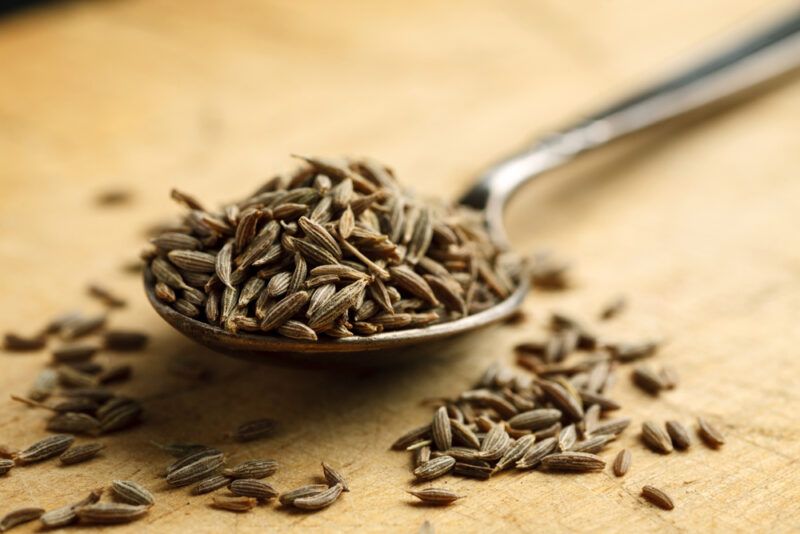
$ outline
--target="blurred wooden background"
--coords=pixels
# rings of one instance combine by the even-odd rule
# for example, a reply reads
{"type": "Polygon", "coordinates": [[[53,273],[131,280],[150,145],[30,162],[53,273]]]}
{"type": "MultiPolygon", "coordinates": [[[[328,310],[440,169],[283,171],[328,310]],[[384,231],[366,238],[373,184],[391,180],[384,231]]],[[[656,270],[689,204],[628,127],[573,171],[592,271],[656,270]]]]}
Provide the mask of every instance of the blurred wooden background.
{"type": "MultiPolygon", "coordinates": [[[[648,134],[555,174],[514,199],[507,219],[515,245],[525,252],[548,246],[576,261],[576,289],[562,295],[532,294],[526,306],[530,319],[523,327],[497,327],[410,367],[364,372],[326,372],[268,368],[211,354],[169,330],[146,305],[138,279],[122,274],[119,264],[137,255],[146,225],[177,212],[167,195],[174,185],[211,202],[247,193],[272,171],[288,166],[290,152],[370,155],[392,164],[405,184],[455,199],[481,167],[538,134],[700,53],[709,45],[772,17],[795,2],[743,0],[696,0],[692,2],[586,1],[235,1],[114,0],[58,3],[0,18],[0,329],[30,331],[64,308],[93,308],[84,294],[87,281],[105,281],[132,301],[112,324],[151,331],[153,340],[145,355],[102,357],[136,364],[135,377],[123,390],[146,400],[147,422],[136,430],[108,438],[105,457],[81,468],[62,469],[50,464],[15,470],[0,480],[0,514],[25,503],[53,508],[115,478],[132,478],[158,490],[159,503],[144,521],[118,530],[133,532],[310,531],[413,532],[428,518],[439,532],[578,531],[795,531],[800,528],[799,424],[800,210],[800,80],[790,80],[760,99],[686,129],[672,128],[648,134]],[[660,457],[643,450],[632,428],[620,443],[634,450],[633,471],[621,481],[607,473],[575,477],[511,474],[483,483],[458,479],[441,480],[467,497],[445,510],[410,505],[407,456],[387,450],[396,435],[429,417],[419,398],[459,393],[491,360],[511,360],[510,347],[533,335],[551,307],[591,314],[608,296],[627,293],[633,307],[610,331],[631,338],[662,332],[672,340],[658,360],[674,362],[684,376],[680,388],[656,401],[646,397],[622,380],[616,394],[636,420],[706,416],[722,427],[730,440],[719,453],[697,445],[689,453],[660,457]],[[278,459],[283,467],[272,481],[280,490],[308,482],[325,458],[351,476],[353,491],[323,513],[302,516],[263,508],[243,516],[210,510],[206,499],[164,489],[156,473],[168,459],[147,443],[174,439],[201,441],[230,450],[235,460],[259,455],[278,459]],[[223,437],[235,422],[262,415],[276,415],[284,424],[280,437],[234,448],[223,437]],[[171,359],[190,357],[214,371],[210,382],[193,383],[165,372],[171,359]],[[637,491],[648,482],[667,489],[678,505],[669,514],[642,504],[637,491]],[[129,206],[101,209],[92,202],[97,193],[114,188],[131,189],[135,195],[129,206]]],[[[43,416],[0,398],[0,441],[22,446],[43,434],[43,416]]],[[[21,393],[48,359],[42,355],[0,354],[0,394],[21,393]]]]}

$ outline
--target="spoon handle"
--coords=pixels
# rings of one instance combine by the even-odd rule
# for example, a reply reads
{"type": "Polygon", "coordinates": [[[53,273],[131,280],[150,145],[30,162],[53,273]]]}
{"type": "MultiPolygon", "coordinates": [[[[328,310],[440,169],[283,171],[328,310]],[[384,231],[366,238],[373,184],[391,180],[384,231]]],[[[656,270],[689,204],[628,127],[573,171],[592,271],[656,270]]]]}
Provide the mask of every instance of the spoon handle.
{"type": "Polygon", "coordinates": [[[800,66],[800,9],[785,16],[777,23],[746,39],[735,43],[702,62],[678,73],[594,114],[579,122],[547,137],[489,168],[479,178],[477,183],[460,201],[465,204],[486,210],[490,227],[500,241],[505,242],[502,227],[502,210],[508,198],[520,186],[535,176],[565,163],[583,153],[602,146],[622,137],[727,98],[800,66]]]}

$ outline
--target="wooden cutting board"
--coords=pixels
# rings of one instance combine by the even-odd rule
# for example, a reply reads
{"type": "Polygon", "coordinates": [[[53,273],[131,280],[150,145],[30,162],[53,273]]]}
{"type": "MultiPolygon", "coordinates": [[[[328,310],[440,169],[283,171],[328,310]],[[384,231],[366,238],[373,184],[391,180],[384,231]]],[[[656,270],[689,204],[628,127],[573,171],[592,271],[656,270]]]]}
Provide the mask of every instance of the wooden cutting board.
{"type": "MultiPolygon", "coordinates": [[[[267,367],[212,354],[171,330],[148,308],[139,281],[119,269],[143,246],[143,228],[177,212],[166,194],[175,185],[211,203],[246,194],[271,172],[289,166],[288,153],[367,154],[392,164],[403,181],[423,193],[456,197],[482,166],[530,137],[692,57],[718,38],[770,17],[793,2],[699,0],[692,2],[480,2],[476,1],[398,2],[182,2],[68,2],[0,19],[0,288],[2,329],[32,331],[58,311],[97,308],[84,294],[88,281],[101,281],[127,297],[130,306],[113,316],[112,325],[151,332],[152,340],[145,353],[126,356],[101,355],[100,361],[134,364],[134,379],[120,391],[144,399],[147,421],[135,430],[102,438],[108,447],[102,457],[81,467],[62,468],[53,462],[15,470],[0,480],[0,513],[23,505],[60,506],[113,479],[134,479],[156,490],[158,502],[146,519],[119,532],[254,532],[259,531],[415,532],[427,518],[439,532],[722,531],[790,532],[800,529],[799,421],[800,213],[800,86],[795,78],[758,100],[698,123],[647,134],[550,176],[515,199],[507,219],[514,243],[524,253],[547,246],[575,261],[574,288],[566,293],[530,295],[525,325],[499,327],[433,352],[421,346],[422,361],[414,366],[363,371],[316,371],[267,367]],[[603,455],[610,460],[622,445],[633,449],[633,466],[628,476],[508,474],[486,482],[449,478],[437,482],[466,496],[446,509],[419,508],[405,492],[410,482],[408,457],[387,449],[396,436],[431,416],[421,398],[456,394],[471,384],[493,360],[511,361],[511,346],[537,335],[550,309],[565,309],[590,318],[607,298],[627,294],[632,308],[602,332],[630,340],[661,333],[671,340],[655,361],[676,365],[683,378],[678,389],[654,400],[632,388],[625,371],[614,393],[636,426],[603,455]],[[352,491],[324,513],[290,514],[269,505],[243,516],[214,510],[202,499],[166,489],[158,473],[168,460],[150,441],[195,440],[224,448],[234,461],[254,457],[277,458],[282,468],[270,481],[283,490],[317,478],[321,459],[339,466],[351,479],[352,491]],[[659,457],[638,444],[638,426],[643,419],[677,418],[691,424],[701,414],[722,427],[729,440],[719,452],[696,443],[688,452],[659,457]],[[283,428],[276,438],[241,446],[225,437],[238,422],[261,416],[277,417],[283,428]],[[641,502],[641,485],[655,484],[672,494],[677,509],[667,513],[641,502]],[[167,372],[171,362],[182,357],[210,369],[212,378],[195,382],[167,372]],[[99,209],[92,199],[113,187],[133,190],[131,204],[99,209]]],[[[0,400],[0,442],[20,447],[44,435],[44,415],[7,400],[0,400]]],[[[0,393],[24,393],[49,356],[44,352],[31,355],[0,354],[0,393]]]]}

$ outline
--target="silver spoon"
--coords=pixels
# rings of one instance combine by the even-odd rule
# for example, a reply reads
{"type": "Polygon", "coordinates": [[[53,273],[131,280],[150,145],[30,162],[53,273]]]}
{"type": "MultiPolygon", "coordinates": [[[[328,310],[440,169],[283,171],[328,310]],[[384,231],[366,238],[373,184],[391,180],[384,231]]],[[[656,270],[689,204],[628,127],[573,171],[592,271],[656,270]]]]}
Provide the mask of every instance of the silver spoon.
{"type": "MultiPolygon", "coordinates": [[[[735,95],[800,66],[800,10],[767,29],[726,49],[703,62],[599,112],[499,162],[480,175],[476,185],[461,199],[462,203],[485,211],[490,234],[495,242],[504,247],[508,245],[502,218],[505,205],[515,190],[531,179],[568,162],[579,155],[623,137],[735,95]]],[[[293,340],[269,335],[233,334],[215,326],[186,317],[159,301],[154,294],[151,274],[146,269],[145,288],[150,302],[161,317],[186,336],[214,350],[235,356],[274,362],[333,362],[384,363],[407,357],[409,352],[396,350],[434,342],[472,331],[506,318],[519,308],[528,290],[528,284],[525,279],[510,297],[488,310],[453,321],[421,328],[388,332],[365,337],[355,337],[313,342],[293,340]]]]}

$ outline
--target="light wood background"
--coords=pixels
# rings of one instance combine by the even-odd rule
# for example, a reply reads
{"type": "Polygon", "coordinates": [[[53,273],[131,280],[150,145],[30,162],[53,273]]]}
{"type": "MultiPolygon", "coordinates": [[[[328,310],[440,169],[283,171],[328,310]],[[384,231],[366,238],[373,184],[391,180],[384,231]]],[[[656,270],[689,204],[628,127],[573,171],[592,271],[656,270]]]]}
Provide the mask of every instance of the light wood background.
{"type": "MultiPolygon", "coordinates": [[[[530,319],[523,327],[497,327],[405,368],[332,372],[269,368],[212,354],[171,331],[147,306],[138,280],[120,272],[120,263],[135,256],[144,241],[142,228],[176,212],[166,192],[175,185],[212,202],[246,194],[271,172],[289,165],[288,153],[368,154],[392,164],[405,184],[455,199],[481,167],[520,143],[697,54],[722,36],[738,32],[794,3],[752,0],[638,1],[335,1],[118,1],[65,3],[0,19],[0,324],[3,329],[33,331],[48,317],[67,308],[94,309],[85,292],[86,282],[100,279],[128,297],[131,305],[113,318],[113,325],[147,330],[154,338],[145,354],[100,357],[135,364],[135,378],[121,390],[145,400],[148,421],[134,431],[101,438],[109,446],[103,457],[82,467],[62,468],[52,463],[14,470],[0,481],[0,513],[24,504],[58,507],[115,478],[135,479],[157,490],[158,504],[146,519],[119,532],[254,532],[258,531],[415,532],[426,518],[441,532],[673,531],[784,532],[800,530],[800,357],[800,132],[800,79],[789,80],[762,98],[689,127],[655,131],[574,166],[521,193],[507,218],[515,245],[523,252],[549,246],[575,261],[576,289],[561,295],[532,294],[526,305],[530,319]],[[387,450],[396,435],[430,416],[420,398],[457,393],[474,381],[482,368],[494,359],[509,360],[511,346],[534,335],[552,307],[591,316],[604,300],[621,292],[631,297],[631,311],[605,331],[633,339],[659,332],[671,340],[657,361],[675,363],[683,377],[679,389],[653,401],[622,380],[615,393],[635,420],[706,417],[723,427],[729,442],[717,453],[697,444],[689,452],[660,457],[643,450],[633,429],[604,455],[610,460],[622,444],[634,450],[633,470],[621,481],[607,473],[581,476],[503,475],[486,483],[449,478],[438,482],[467,496],[446,510],[417,507],[404,492],[410,483],[408,456],[387,450]],[[167,461],[148,441],[197,440],[226,448],[234,460],[258,456],[278,459],[283,467],[271,481],[281,490],[312,480],[322,458],[339,466],[351,477],[353,490],[325,512],[306,516],[264,507],[243,516],[212,510],[185,491],[168,491],[156,474],[167,461]],[[280,419],[284,431],[274,439],[236,447],[223,437],[237,422],[265,414],[280,419]],[[213,370],[213,380],[197,383],[166,373],[170,360],[188,357],[213,370]],[[91,201],[97,192],[116,187],[131,188],[136,196],[128,207],[98,209],[91,201]],[[637,493],[646,482],[665,488],[678,505],[666,513],[642,503],[637,493]]],[[[0,398],[0,441],[20,447],[44,435],[43,415],[0,398]]],[[[0,354],[0,394],[23,393],[49,356],[0,354]]]]}

